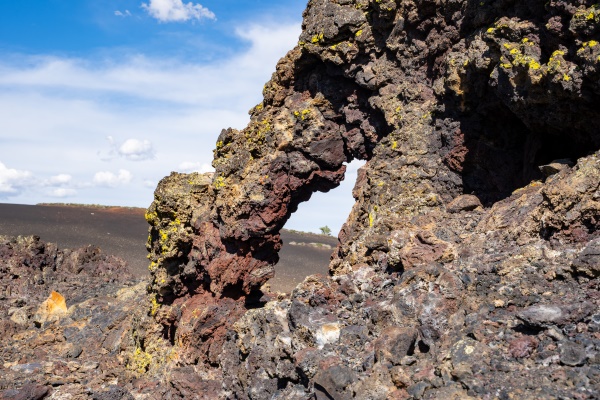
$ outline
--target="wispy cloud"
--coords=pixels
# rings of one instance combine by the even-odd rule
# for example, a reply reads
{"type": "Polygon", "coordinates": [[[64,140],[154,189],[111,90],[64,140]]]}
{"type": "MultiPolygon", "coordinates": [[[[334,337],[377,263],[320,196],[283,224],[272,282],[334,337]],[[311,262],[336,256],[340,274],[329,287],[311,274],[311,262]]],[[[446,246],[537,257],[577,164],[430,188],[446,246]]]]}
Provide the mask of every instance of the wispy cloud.
{"type": "Polygon", "coordinates": [[[117,10],[115,12],[114,10],[114,15],[120,17],[130,17],[132,15],[130,11],[128,10],[123,11],[117,10]]]}
{"type": "Polygon", "coordinates": [[[196,64],[173,60],[160,60],[138,55],[122,60],[90,60],[44,56],[30,57],[20,60],[19,65],[11,65],[0,62],[0,87],[36,88],[38,92],[44,90],[52,90],[70,98],[88,98],[99,95],[118,95],[151,101],[161,101],[212,108],[235,108],[242,102],[246,104],[250,96],[255,99],[260,98],[260,89],[275,69],[276,61],[296,43],[300,31],[298,25],[293,25],[265,26],[253,25],[237,30],[237,35],[251,44],[248,49],[231,58],[207,64],[196,64]]]}
{"type": "Polygon", "coordinates": [[[51,190],[48,194],[49,196],[59,198],[63,198],[76,196],[78,194],[77,190],[73,189],[65,188],[58,188],[51,190]]]}
{"type": "Polygon", "coordinates": [[[215,20],[216,18],[215,14],[207,8],[199,4],[195,4],[191,2],[185,3],[181,0],[150,0],[150,3],[142,3],[142,7],[154,18],[162,22],[183,22],[191,20],[197,20],[208,19],[215,20]]]}
{"type": "Polygon", "coordinates": [[[207,163],[195,162],[182,162],[184,163],[180,163],[178,167],[179,171],[186,173],[195,172],[203,173],[208,172],[212,172],[215,170],[214,169],[211,165],[207,163]]]}
{"type": "Polygon", "coordinates": [[[70,183],[72,179],[72,176],[68,174],[60,174],[58,175],[53,176],[48,180],[47,184],[50,186],[54,186],[63,185],[70,183]]]}

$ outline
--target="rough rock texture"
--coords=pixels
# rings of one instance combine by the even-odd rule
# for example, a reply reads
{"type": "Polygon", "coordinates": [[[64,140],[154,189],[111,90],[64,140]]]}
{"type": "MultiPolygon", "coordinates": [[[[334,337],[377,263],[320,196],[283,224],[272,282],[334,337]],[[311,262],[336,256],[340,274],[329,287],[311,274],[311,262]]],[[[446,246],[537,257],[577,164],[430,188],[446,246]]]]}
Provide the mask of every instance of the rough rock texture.
{"type": "Polygon", "coordinates": [[[600,388],[600,343],[598,274],[594,272],[582,260],[595,252],[597,234],[581,228],[586,217],[598,212],[600,172],[600,158],[596,155],[581,159],[574,169],[519,190],[490,208],[444,215],[441,222],[430,214],[427,225],[436,236],[414,235],[417,242],[400,245],[397,236],[389,236],[386,257],[387,273],[382,270],[382,264],[356,264],[351,271],[328,278],[309,278],[294,290],[289,301],[268,303],[265,308],[252,311],[236,323],[221,357],[223,369],[236,385],[231,389],[240,398],[271,398],[248,395],[257,387],[265,387],[285,398],[307,398],[314,392],[318,398],[349,398],[372,399],[405,398],[597,398],[600,388]],[[281,376],[280,367],[284,363],[294,365],[292,372],[281,376]],[[543,226],[555,233],[547,238],[543,226]]]}
{"type": "Polygon", "coordinates": [[[259,399],[556,398],[595,399],[600,391],[600,123],[600,8],[591,1],[545,1],[313,0],[308,3],[299,44],[280,61],[270,82],[265,85],[263,102],[252,109],[250,126],[243,130],[223,130],[215,147],[214,174],[173,174],[160,182],[146,217],[151,225],[149,243],[152,277],[147,314],[132,322],[128,335],[135,344],[120,350],[131,375],[125,387],[134,397],[259,399]],[[260,288],[272,275],[280,243],[279,232],[292,212],[315,191],[328,191],[343,179],[346,161],[367,159],[354,188],[355,206],[340,233],[328,276],[310,276],[289,295],[262,294],[260,288]]]}
{"type": "Polygon", "coordinates": [[[0,399],[89,398],[104,391],[103,387],[117,381],[127,381],[128,369],[121,354],[125,349],[134,348],[131,332],[133,312],[145,303],[145,285],[134,281],[122,260],[102,254],[98,248],[90,246],[74,250],[59,250],[55,245],[41,242],[38,237],[0,237],[0,331],[1,340],[0,359],[0,399]]]}
{"type": "Polygon", "coordinates": [[[568,397],[591,398],[599,391],[598,278],[599,171],[600,125],[597,108],[600,103],[600,8],[588,1],[461,1],[315,0],[308,3],[298,46],[283,58],[264,90],[264,101],[251,110],[251,122],[244,131],[223,130],[216,145],[213,176],[171,175],[160,183],[150,215],[153,268],[152,292],[160,306],[155,320],[173,332],[173,341],[199,365],[219,366],[224,375],[222,396],[237,398],[361,398],[568,397]],[[353,194],[357,201],[339,236],[340,242],[330,266],[331,277],[310,277],[287,298],[254,309],[253,293],[271,276],[280,242],[278,233],[291,213],[315,191],[328,191],[343,179],[345,163],[356,158],[369,160],[361,170],[353,194]]]}

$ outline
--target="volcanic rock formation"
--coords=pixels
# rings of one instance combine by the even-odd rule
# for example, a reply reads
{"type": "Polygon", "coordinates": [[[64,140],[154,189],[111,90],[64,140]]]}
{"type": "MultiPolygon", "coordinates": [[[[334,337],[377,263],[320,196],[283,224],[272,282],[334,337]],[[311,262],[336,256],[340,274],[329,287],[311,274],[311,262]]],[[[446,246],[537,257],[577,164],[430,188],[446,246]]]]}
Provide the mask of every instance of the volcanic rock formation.
{"type": "Polygon", "coordinates": [[[597,287],[598,259],[583,263],[584,254],[595,257],[599,207],[597,150],[600,146],[600,83],[599,8],[590,2],[536,1],[346,1],[318,0],[308,2],[299,44],[282,59],[264,91],[264,101],[251,110],[251,122],[244,131],[223,130],[215,147],[214,176],[174,175],[162,181],[150,213],[153,274],[152,292],[160,306],[156,320],[173,332],[172,341],[195,355],[194,362],[222,367],[225,393],[236,398],[306,397],[349,398],[485,396],[523,395],[590,396],[598,388],[597,335],[591,321],[598,318],[597,287]],[[353,193],[357,203],[339,235],[340,242],[330,266],[331,278],[309,278],[286,299],[256,309],[256,290],[271,276],[280,242],[278,233],[292,212],[315,191],[328,191],[343,179],[346,161],[366,159],[353,193]],[[577,362],[566,361],[571,350],[579,354],[577,362]],[[555,310],[557,320],[547,321],[548,310],[555,310]]]}
{"type": "Polygon", "coordinates": [[[600,8],[591,1],[490,0],[472,1],[310,0],[305,13],[299,44],[278,63],[276,72],[264,88],[264,100],[251,110],[251,122],[245,130],[222,130],[214,154],[215,174],[172,174],[160,182],[147,214],[152,277],[149,289],[151,303],[133,324],[129,333],[144,340],[121,351],[127,365],[137,365],[121,383],[134,396],[147,396],[149,386],[157,398],[303,399],[512,398],[596,398],[600,390],[600,126],[600,8]],[[264,294],[259,288],[272,276],[281,242],[278,234],[293,211],[315,191],[329,191],[343,179],[346,161],[365,159],[353,192],[356,204],[341,231],[328,276],[310,276],[289,295],[264,294]]]}

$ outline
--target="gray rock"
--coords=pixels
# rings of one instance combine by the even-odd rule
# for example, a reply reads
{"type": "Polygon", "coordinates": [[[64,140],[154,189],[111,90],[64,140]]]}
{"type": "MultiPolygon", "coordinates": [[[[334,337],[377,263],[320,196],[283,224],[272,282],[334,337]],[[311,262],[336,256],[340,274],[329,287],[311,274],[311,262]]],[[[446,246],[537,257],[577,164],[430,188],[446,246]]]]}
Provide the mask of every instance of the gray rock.
{"type": "Polygon", "coordinates": [[[40,385],[31,383],[24,385],[21,389],[15,390],[8,390],[0,394],[0,399],[5,400],[39,400],[45,398],[50,392],[51,388],[47,386],[40,385]]]}
{"type": "Polygon", "coordinates": [[[559,346],[560,363],[570,366],[579,366],[584,364],[587,358],[584,346],[580,344],[569,341],[561,342],[559,346]]]}
{"type": "Polygon", "coordinates": [[[375,362],[382,362],[386,361],[391,363],[394,365],[399,365],[404,357],[408,355],[412,355],[417,337],[417,330],[413,328],[390,327],[384,330],[375,343],[375,362]]]}
{"type": "Polygon", "coordinates": [[[524,310],[517,314],[517,317],[527,323],[534,326],[545,326],[549,324],[554,324],[562,320],[564,316],[562,309],[558,306],[542,305],[535,305],[524,309],[524,310]]]}
{"type": "Polygon", "coordinates": [[[574,165],[573,161],[569,159],[560,159],[554,160],[548,164],[539,166],[539,170],[547,177],[558,173],[563,170],[570,168],[574,165]]]}
{"type": "Polygon", "coordinates": [[[577,273],[586,275],[592,278],[596,277],[600,275],[600,239],[595,239],[590,242],[572,263],[572,267],[577,273]]]}
{"type": "Polygon", "coordinates": [[[133,400],[134,398],[128,391],[120,387],[116,386],[112,386],[106,391],[92,394],[92,400],[133,400]]]}
{"type": "Polygon", "coordinates": [[[65,358],[77,358],[82,354],[83,350],[81,346],[77,344],[73,344],[75,345],[70,346],[64,353],[65,358]]]}
{"type": "Polygon", "coordinates": [[[314,377],[315,393],[318,399],[328,400],[332,398],[337,399],[348,399],[352,397],[351,394],[346,392],[345,389],[356,380],[356,375],[350,368],[344,365],[334,365],[320,372],[314,377]]]}
{"type": "Polygon", "coordinates": [[[456,213],[462,211],[471,211],[477,208],[482,206],[481,202],[478,197],[473,195],[465,194],[466,195],[461,195],[457,197],[448,204],[446,208],[448,212],[452,213],[456,213]]]}
{"type": "Polygon", "coordinates": [[[417,399],[421,399],[426,389],[430,388],[431,386],[428,382],[422,381],[421,382],[415,383],[415,384],[408,387],[407,391],[413,398],[417,399]]]}

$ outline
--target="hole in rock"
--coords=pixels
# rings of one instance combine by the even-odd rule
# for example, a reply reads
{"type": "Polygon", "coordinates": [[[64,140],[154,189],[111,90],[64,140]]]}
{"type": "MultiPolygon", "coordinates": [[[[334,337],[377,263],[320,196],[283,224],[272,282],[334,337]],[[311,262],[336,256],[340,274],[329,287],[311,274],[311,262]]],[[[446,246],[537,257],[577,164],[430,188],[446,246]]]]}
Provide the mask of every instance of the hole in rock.
{"type": "Polygon", "coordinates": [[[280,259],[275,266],[275,277],[269,281],[272,291],[289,292],[308,276],[319,273],[327,275],[330,258],[337,245],[337,235],[342,225],[346,220],[355,202],[351,193],[357,178],[357,170],[366,162],[361,160],[355,160],[348,164],[344,179],[337,188],[333,189],[326,193],[317,192],[313,193],[309,201],[300,204],[297,211],[290,217],[281,233],[283,246],[279,253],[280,259]],[[320,228],[328,227],[331,231],[330,235],[322,235],[320,228]]]}
{"type": "Polygon", "coordinates": [[[425,343],[425,342],[421,340],[417,343],[419,351],[419,352],[423,354],[428,353],[430,350],[430,346],[425,343]]]}
{"type": "Polygon", "coordinates": [[[519,324],[512,329],[516,332],[531,336],[535,336],[545,329],[545,328],[538,327],[524,324],[519,324]]]}
{"type": "Polygon", "coordinates": [[[599,138],[573,129],[568,129],[551,126],[541,123],[534,125],[530,122],[527,124],[497,99],[478,106],[476,112],[460,115],[456,126],[445,126],[442,130],[442,144],[449,150],[444,158],[444,162],[462,177],[464,193],[476,195],[486,207],[509,196],[514,190],[526,186],[534,180],[544,180],[546,176],[539,167],[552,163],[557,160],[564,165],[575,163],[579,158],[590,154],[599,138]]]}
{"type": "Polygon", "coordinates": [[[172,324],[170,325],[163,325],[163,335],[162,335],[165,340],[168,340],[171,345],[175,345],[175,340],[176,326],[172,324]]]}

